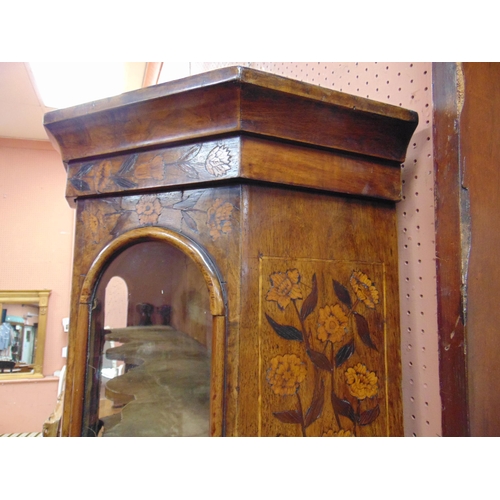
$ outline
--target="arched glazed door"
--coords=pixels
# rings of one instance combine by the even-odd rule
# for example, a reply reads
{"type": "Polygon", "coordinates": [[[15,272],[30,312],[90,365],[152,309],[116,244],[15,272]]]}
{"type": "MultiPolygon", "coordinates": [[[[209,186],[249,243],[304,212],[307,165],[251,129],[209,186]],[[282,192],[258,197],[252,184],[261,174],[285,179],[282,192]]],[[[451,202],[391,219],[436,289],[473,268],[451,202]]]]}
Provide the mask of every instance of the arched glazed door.
{"type": "Polygon", "coordinates": [[[88,308],[86,373],[82,381],[83,399],[81,435],[110,437],[129,436],[205,436],[222,434],[221,418],[223,374],[214,368],[223,364],[224,313],[222,290],[215,268],[204,253],[190,240],[172,231],[154,227],[134,230],[123,235],[103,250],[92,266],[83,287],[79,314],[85,314],[88,308]],[[127,296],[117,303],[108,298],[110,286],[120,278],[125,282],[127,296]],[[126,325],[117,328],[109,324],[111,306],[117,309],[126,307],[126,325]],[[91,291],[90,296],[85,296],[85,290],[91,291]]]}

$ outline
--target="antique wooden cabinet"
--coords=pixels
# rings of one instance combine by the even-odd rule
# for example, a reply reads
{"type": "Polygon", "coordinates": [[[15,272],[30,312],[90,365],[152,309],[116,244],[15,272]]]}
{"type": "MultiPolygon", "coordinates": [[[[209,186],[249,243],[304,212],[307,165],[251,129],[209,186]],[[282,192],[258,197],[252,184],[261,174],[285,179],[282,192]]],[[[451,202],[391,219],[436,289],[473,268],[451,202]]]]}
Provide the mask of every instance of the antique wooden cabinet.
{"type": "Polygon", "coordinates": [[[382,436],[403,434],[402,416],[397,248],[395,205],[401,194],[401,163],[418,120],[416,113],[403,109],[236,66],[46,114],[45,126],[60,151],[68,174],[67,198],[77,211],[67,382],[63,418],[63,435],[196,436],[382,436]],[[110,283],[117,277],[124,281],[122,322],[110,324],[110,283]]]}

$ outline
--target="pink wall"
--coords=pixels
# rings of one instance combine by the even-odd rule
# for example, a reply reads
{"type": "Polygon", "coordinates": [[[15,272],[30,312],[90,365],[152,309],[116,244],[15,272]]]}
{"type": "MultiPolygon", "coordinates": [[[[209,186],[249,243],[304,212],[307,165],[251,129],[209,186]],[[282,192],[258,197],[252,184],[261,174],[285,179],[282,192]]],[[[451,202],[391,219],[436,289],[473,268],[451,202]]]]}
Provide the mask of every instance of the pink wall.
{"type": "Polygon", "coordinates": [[[69,316],[72,249],[74,225],[74,213],[65,200],[66,174],[59,155],[48,142],[7,139],[0,138],[0,260],[2,267],[0,274],[0,290],[43,289],[52,290],[49,300],[47,332],[43,373],[47,377],[39,380],[10,380],[0,379],[0,433],[41,431],[43,423],[54,409],[57,395],[58,379],[52,375],[67,362],[62,356],[62,348],[67,345],[67,336],[62,327],[62,318],[69,316]]]}

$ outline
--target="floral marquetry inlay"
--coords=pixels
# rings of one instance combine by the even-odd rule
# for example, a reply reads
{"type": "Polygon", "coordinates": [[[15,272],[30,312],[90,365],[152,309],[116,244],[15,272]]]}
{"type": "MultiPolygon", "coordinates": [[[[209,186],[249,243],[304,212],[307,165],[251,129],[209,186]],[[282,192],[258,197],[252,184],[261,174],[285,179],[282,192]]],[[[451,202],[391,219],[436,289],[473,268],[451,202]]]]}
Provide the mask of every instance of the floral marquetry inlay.
{"type": "Polygon", "coordinates": [[[120,156],[110,159],[74,163],[69,166],[67,193],[68,197],[114,192],[131,191],[157,186],[176,184],[182,184],[220,179],[234,175],[238,171],[239,141],[235,139],[228,139],[223,141],[209,142],[191,145],[165,148],[161,150],[140,152],[130,155],[120,156]]]}
{"type": "Polygon", "coordinates": [[[271,416],[277,422],[274,426],[277,435],[295,435],[296,431],[286,431],[294,427],[304,436],[332,436],[341,437],[378,435],[385,430],[385,392],[384,381],[387,370],[384,359],[385,331],[383,312],[380,305],[383,300],[378,283],[384,283],[383,265],[354,263],[327,261],[300,261],[281,263],[279,259],[261,258],[261,269],[267,288],[261,291],[261,306],[263,313],[261,332],[263,372],[266,380],[261,387],[269,414],[262,416],[263,420],[271,416]]]}
{"type": "Polygon", "coordinates": [[[238,208],[235,204],[235,197],[224,197],[224,191],[218,190],[219,197],[214,197],[214,191],[209,189],[158,194],[146,194],[138,196],[125,196],[118,198],[108,198],[87,204],[81,213],[81,220],[86,232],[85,239],[86,244],[99,245],[110,240],[128,230],[138,227],[156,226],[173,228],[182,233],[186,233],[192,236],[206,235],[210,240],[215,242],[228,237],[236,223],[235,214],[238,208]]]}
{"type": "Polygon", "coordinates": [[[162,206],[157,196],[153,195],[143,195],[139,200],[136,205],[137,214],[141,225],[153,225],[157,223],[160,214],[162,210],[162,206]]]}
{"type": "Polygon", "coordinates": [[[209,153],[205,162],[205,167],[209,174],[219,177],[225,174],[231,167],[231,157],[229,148],[223,145],[219,145],[212,149],[209,153]]]}

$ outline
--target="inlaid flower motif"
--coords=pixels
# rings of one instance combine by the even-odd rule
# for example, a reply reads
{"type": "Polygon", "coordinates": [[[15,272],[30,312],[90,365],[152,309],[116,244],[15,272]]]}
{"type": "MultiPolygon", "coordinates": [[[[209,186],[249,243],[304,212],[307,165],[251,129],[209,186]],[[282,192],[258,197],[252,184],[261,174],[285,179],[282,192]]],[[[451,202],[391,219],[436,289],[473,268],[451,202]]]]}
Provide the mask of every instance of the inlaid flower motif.
{"type": "Polygon", "coordinates": [[[304,381],[307,371],[306,365],[295,354],[288,354],[282,356],[278,355],[271,360],[271,364],[267,371],[267,380],[275,394],[280,395],[292,395],[296,393],[299,387],[300,383],[304,381]]]}
{"type": "Polygon", "coordinates": [[[215,242],[221,235],[230,233],[232,230],[232,213],[234,206],[228,202],[224,202],[220,199],[216,199],[214,204],[209,209],[207,212],[207,223],[210,229],[210,235],[215,242]]]}
{"type": "Polygon", "coordinates": [[[341,341],[347,330],[348,318],[338,303],[333,306],[327,306],[319,309],[319,314],[317,335],[318,339],[324,342],[329,341],[333,343],[341,341]]]}
{"type": "Polygon", "coordinates": [[[353,272],[350,278],[350,283],[358,299],[362,301],[368,308],[374,309],[375,305],[379,303],[379,292],[372,283],[368,276],[360,271],[353,271],[353,272]]]}
{"type": "Polygon", "coordinates": [[[160,215],[162,208],[161,204],[157,197],[153,195],[144,195],[143,194],[136,205],[136,208],[140,223],[145,225],[148,224],[156,224],[160,215]]]}
{"type": "Polygon", "coordinates": [[[302,293],[299,285],[300,279],[300,275],[297,269],[286,270],[286,273],[279,272],[277,273],[273,273],[270,277],[272,287],[271,287],[266,296],[266,300],[271,301],[277,301],[279,308],[283,310],[290,304],[291,300],[302,299],[302,293]]]}
{"type": "Polygon", "coordinates": [[[323,437],[355,437],[355,435],[349,430],[340,429],[339,431],[335,432],[332,430],[328,430],[327,432],[323,433],[323,437]]]}
{"type": "Polygon", "coordinates": [[[359,363],[353,367],[347,369],[345,373],[345,377],[350,393],[359,400],[374,397],[378,392],[378,379],[375,372],[370,372],[364,364],[359,363]]]}
{"type": "Polygon", "coordinates": [[[210,151],[205,162],[205,167],[208,172],[212,175],[218,177],[224,175],[230,168],[230,164],[231,158],[229,150],[226,146],[218,146],[210,151]]]}

